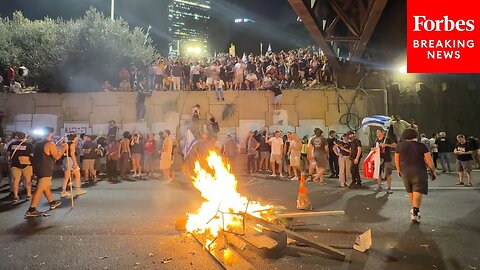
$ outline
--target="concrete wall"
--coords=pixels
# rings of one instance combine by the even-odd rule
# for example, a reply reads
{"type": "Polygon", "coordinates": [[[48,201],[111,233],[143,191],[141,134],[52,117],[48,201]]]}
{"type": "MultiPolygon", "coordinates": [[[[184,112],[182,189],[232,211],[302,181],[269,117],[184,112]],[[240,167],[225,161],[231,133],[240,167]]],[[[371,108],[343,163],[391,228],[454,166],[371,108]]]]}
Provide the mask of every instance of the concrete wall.
{"type": "MultiPolygon", "coordinates": [[[[87,123],[94,133],[106,131],[108,120],[114,120],[125,130],[147,132],[156,132],[168,128],[174,132],[178,132],[178,127],[190,117],[192,107],[198,103],[201,107],[201,119],[205,124],[212,114],[218,121],[221,128],[220,139],[228,133],[235,135],[238,141],[243,142],[247,129],[268,127],[272,130],[276,129],[284,131],[295,130],[302,136],[311,134],[314,127],[318,126],[326,131],[333,129],[341,133],[350,130],[345,124],[340,122],[340,117],[346,113],[354,98],[355,90],[326,91],[289,90],[284,92],[281,103],[282,107],[280,114],[275,114],[272,105],[273,95],[268,91],[225,91],[225,101],[221,102],[217,101],[213,92],[155,92],[146,99],[146,117],[144,122],[136,122],[136,93],[70,93],[0,94],[0,109],[7,114],[3,126],[13,132],[19,119],[17,115],[36,115],[45,114],[58,116],[55,128],[59,131],[64,127],[64,123],[87,123]],[[226,104],[235,104],[235,111],[232,117],[222,120],[222,115],[226,104]],[[287,120],[278,124],[279,119],[287,120]]],[[[360,119],[369,114],[383,114],[383,109],[380,98],[378,104],[373,104],[371,98],[367,98],[366,93],[359,93],[351,107],[351,113],[358,115],[360,119]]],[[[32,129],[35,125],[35,120],[31,121],[32,129]]],[[[349,119],[354,122],[353,118],[349,119]]]]}

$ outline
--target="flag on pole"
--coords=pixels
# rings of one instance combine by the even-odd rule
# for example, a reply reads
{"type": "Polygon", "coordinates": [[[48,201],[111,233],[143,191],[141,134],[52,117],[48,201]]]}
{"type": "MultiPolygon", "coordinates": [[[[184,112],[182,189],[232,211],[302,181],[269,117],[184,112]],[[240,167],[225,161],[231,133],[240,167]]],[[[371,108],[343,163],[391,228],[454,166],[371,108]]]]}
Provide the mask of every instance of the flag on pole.
{"type": "Polygon", "coordinates": [[[271,45],[269,42],[268,48],[266,54],[267,57],[269,55],[272,54],[272,50],[271,45]]]}
{"type": "Polygon", "coordinates": [[[386,116],[378,115],[373,115],[375,116],[365,117],[362,121],[361,126],[364,127],[371,126],[375,126],[383,128],[385,130],[386,130],[390,127],[392,120],[390,117],[386,116]]]}
{"type": "Polygon", "coordinates": [[[198,141],[189,128],[186,129],[184,143],[182,151],[183,157],[184,159],[188,156],[191,151],[193,147],[197,142],[198,141]]]}
{"type": "Polygon", "coordinates": [[[231,56],[235,56],[235,46],[232,42],[229,49],[229,53],[231,56]]]}
{"type": "Polygon", "coordinates": [[[242,60],[242,62],[246,63],[247,62],[247,58],[245,53],[243,53],[242,60]]]}

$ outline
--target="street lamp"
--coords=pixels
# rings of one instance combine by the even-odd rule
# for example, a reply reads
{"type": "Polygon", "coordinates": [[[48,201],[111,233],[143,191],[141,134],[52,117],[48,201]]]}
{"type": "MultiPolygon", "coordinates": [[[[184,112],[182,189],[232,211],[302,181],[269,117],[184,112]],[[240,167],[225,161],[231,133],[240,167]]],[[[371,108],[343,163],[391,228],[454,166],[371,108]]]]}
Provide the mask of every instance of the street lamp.
{"type": "Polygon", "coordinates": [[[406,74],[407,72],[407,66],[404,65],[402,66],[398,69],[400,73],[406,74]]]}
{"type": "Polygon", "coordinates": [[[115,0],[111,0],[111,20],[114,21],[114,12],[115,0]]]}

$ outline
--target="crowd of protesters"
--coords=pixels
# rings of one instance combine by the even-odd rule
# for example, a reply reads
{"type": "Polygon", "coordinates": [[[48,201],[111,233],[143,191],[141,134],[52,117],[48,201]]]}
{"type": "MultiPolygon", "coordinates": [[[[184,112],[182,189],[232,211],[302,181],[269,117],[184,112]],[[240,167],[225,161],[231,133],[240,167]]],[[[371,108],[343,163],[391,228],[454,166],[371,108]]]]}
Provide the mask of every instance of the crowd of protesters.
{"type": "Polygon", "coordinates": [[[119,70],[116,87],[109,81],[105,81],[102,87],[104,91],[133,91],[137,88],[147,88],[151,90],[166,91],[194,90],[203,91],[219,91],[217,98],[222,99],[221,94],[224,90],[268,90],[274,84],[281,85],[283,89],[309,87],[322,83],[333,81],[333,69],[324,56],[312,47],[283,52],[271,53],[264,56],[257,56],[250,54],[243,57],[238,57],[225,54],[218,54],[210,58],[195,59],[186,57],[170,58],[159,57],[150,64],[145,63],[139,67],[133,64],[130,68],[125,67],[119,70]]]}
{"type": "MultiPolygon", "coordinates": [[[[16,132],[6,137],[1,146],[2,153],[0,183],[3,178],[9,179],[12,203],[20,202],[20,195],[25,193],[24,200],[32,200],[32,186],[36,183],[37,189],[39,184],[35,182],[43,177],[50,177],[54,175],[42,175],[61,171],[64,178],[61,187],[61,198],[82,195],[87,192],[81,187],[81,176],[84,183],[95,183],[102,178],[111,181],[117,181],[129,179],[145,179],[153,176],[154,169],[160,169],[166,181],[171,182],[175,175],[171,168],[175,168],[174,151],[177,142],[171,135],[169,130],[165,130],[159,133],[159,140],[155,139],[155,134],[145,134],[125,132],[121,136],[117,136],[119,128],[111,120],[108,130],[108,134],[103,132],[97,136],[85,134],[78,135],[74,133],[66,134],[65,138],[57,138],[56,144],[54,135],[45,135],[46,139],[38,140],[28,136],[25,132],[16,132]],[[35,168],[35,159],[44,157],[48,151],[52,157],[49,164],[42,164],[35,168]],[[44,144],[52,149],[46,151],[35,151],[36,147],[44,144]],[[68,188],[69,183],[75,186],[73,195],[68,188]],[[56,153],[58,146],[62,146],[61,154],[56,153]],[[51,164],[52,172],[44,172],[51,164]],[[133,170],[133,175],[129,174],[133,170]]],[[[51,128],[46,130],[47,134],[54,134],[51,128]]],[[[50,193],[46,193],[47,199],[52,202],[50,193]]]]}

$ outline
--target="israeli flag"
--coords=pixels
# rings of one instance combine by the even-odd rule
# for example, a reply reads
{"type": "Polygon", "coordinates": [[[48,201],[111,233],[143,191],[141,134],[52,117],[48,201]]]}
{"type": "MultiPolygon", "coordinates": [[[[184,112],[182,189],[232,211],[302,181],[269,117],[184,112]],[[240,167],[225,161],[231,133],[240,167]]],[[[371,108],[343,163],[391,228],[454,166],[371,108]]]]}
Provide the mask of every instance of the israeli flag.
{"type": "Polygon", "coordinates": [[[197,142],[198,141],[189,128],[188,127],[185,133],[185,138],[184,140],[182,152],[184,160],[187,156],[188,156],[191,151],[193,147],[197,142]]]}
{"type": "Polygon", "coordinates": [[[271,44],[269,43],[267,51],[265,56],[268,56],[273,53],[272,52],[271,44]]]}
{"type": "Polygon", "coordinates": [[[365,117],[362,121],[361,126],[363,127],[372,126],[376,126],[381,127],[385,130],[387,130],[390,126],[392,121],[391,117],[379,115],[373,115],[375,116],[365,117]]]}

